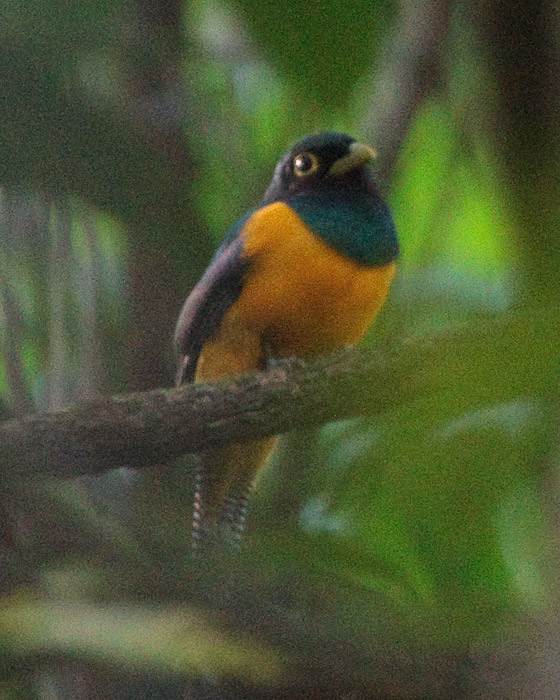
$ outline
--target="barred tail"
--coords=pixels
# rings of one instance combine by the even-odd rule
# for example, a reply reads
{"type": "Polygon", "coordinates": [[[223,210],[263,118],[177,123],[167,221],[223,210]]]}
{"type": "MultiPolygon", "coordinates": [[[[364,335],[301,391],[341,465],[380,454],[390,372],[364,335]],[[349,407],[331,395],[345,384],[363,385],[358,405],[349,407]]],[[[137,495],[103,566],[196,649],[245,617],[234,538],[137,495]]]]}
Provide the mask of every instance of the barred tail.
{"type": "Polygon", "coordinates": [[[195,481],[192,528],[194,550],[200,548],[202,542],[215,541],[235,547],[239,547],[243,537],[247,513],[249,496],[259,472],[277,442],[277,438],[268,438],[260,441],[232,445],[196,455],[195,481]]]}
{"type": "Polygon", "coordinates": [[[203,460],[198,460],[198,465],[194,472],[194,493],[191,531],[193,548],[196,552],[211,543],[239,548],[241,545],[245,528],[249,498],[253,485],[252,481],[236,488],[222,498],[220,503],[216,504],[209,491],[209,481],[205,476],[204,464],[203,460]]]}

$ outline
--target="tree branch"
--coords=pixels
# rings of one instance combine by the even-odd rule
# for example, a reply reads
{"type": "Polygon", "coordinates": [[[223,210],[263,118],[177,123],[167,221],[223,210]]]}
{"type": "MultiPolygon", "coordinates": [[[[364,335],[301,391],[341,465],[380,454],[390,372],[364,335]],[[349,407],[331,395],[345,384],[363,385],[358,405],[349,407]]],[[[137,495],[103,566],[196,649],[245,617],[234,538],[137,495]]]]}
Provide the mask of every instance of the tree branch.
{"type": "MultiPolygon", "coordinates": [[[[225,384],[189,385],[175,389],[149,391],[83,404],[65,411],[35,415],[21,420],[7,422],[0,426],[0,460],[5,475],[28,477],[39,474],[66,477],[75,477],[124,466],[139,468],[168,461],[186,453],[281,433],[299,426],[309,426],[371,412],[378,412],[410,396],[415,390],[410,382],[400,386],[393,380],[396,375],[411,375],[418,365],[418,344],[403,343],[397,352],[385,350],[374,355],[369,351],[345,351],[309,364],[293,361],[279,364],[264,372],[245,376],[225,384]]],[[[430,352],[428,343],[420,357],[430,352]]]]}
{"type": "Polygon", "coordinates": [[[375,84],[369,112],[362,126],[362,130],[375,145],[380,154],[376,170],[377,176],[382,183],[390,182],[401,147],[420,104],[435,93],[445,81],[443,54],[449,30],[452,4],[449,0],[430,0],[421,3],[403,2],[395,31],[384,47],[375,76],[375,84]]]}
{"type": "Polygon", "coordinates": [[[139,468],[162,463],[188,453],[261,438],[299,428],[317,426],[329,421],[382,412],[428,392],[447,394],[450,376],[456,378],[456,391],[462,390],[458,382],[500,386],[497,380],[505,371],[519,377],[519,383],[503,390],[517,396],[521,390],[534,392],[534,378],[527,372],[520,376],[518,355],[511,351],[518,339],[530,335],[533,348],[547,347],[543,336],[558,312],[553,308],[530,310],[530,323],[526,312],[465,326],[450,332],[436,334],[424,339],[404,340],[390,347],[379,347],[374,350],[347,350],[307,363],[296,360],[279,363],[265,372],[247,375],[225,383],[192,385],[166,390],[158,390],[88,403],[63,412],[32,416],[22,420],[7,422],[0,426],[0,459],[5,477],[18,478],[46,475],[70,478],[124,466],[139,468]],[[472,357],[485,358],[481,364],[473,364],[472,357]]]}

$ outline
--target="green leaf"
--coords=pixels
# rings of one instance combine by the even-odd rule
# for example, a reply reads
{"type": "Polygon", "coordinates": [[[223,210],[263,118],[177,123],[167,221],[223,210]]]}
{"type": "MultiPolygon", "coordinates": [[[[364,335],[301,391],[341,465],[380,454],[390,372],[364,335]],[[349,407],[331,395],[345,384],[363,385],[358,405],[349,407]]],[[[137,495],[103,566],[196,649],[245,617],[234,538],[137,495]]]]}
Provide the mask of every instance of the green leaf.
{"type": "Polygon", "coordinates": [[[343,3],[333,0],[324,0],[320,2],[293,2],[289,0],[279,0],[264,4],[258,0],[235,0],[235,4],[243,17],[252,37],[267,60],[296,86],[301,102],[295,105],[294,109],[308,109],[310,103],[338,105],[344,102],[355,88],[357,82],[373,64],[380,32],[386,25],[388,4],[374,3],[369,0],[347,0],[343,3]]]}
{"type": "MultiPolygon", "coordinates": [[[[557,397],[558,355],[557,309],[532,309],[493,319],[475,319],[449,343],[438,345],[438,356],[429,367],[418,367],[418,374],[431,376],[428,388],[412,400],[380,416],[325,428],[319,443],[319,461],[323,468],[315,473],[315,500],[322,497],[324,505],[316,530],[328,523],[338,523],[336,533],[343,544],[331,566],[352,580],[386,595],[411,619],[423,619],[422,627],[432,628],[438,639],[460,643],[488,636],[507,620],[512,609],[540,611],[550,602],[550,573],[545,565],[551,544],[544,519],[538,517],[539,477],[535,469],[553,451],[556,432],[551,429],[557,397]],[[361,560],[355,556],[357,551],[364,552],[361,560]]],[[[415,384],[415,376],[395,377],[395,381],[415,384]]]]}
{"type": "Polygon", "coordinates": [[[9,600],[0,605],[0,644],[4,653],[12,657],[64,658],[77,661],[100,662],[124,669],[141,671],[148,669],[158,672],[197,675],[210,673],[227,675],[253,682],[271,682],[280,675],[281,667],[280,659],[276,653],[246,640],[240,640],[216,628],[207,617],[196,611],[181,608],[145,606],[131,603],[98,605],[75,601],[9,600]]]}

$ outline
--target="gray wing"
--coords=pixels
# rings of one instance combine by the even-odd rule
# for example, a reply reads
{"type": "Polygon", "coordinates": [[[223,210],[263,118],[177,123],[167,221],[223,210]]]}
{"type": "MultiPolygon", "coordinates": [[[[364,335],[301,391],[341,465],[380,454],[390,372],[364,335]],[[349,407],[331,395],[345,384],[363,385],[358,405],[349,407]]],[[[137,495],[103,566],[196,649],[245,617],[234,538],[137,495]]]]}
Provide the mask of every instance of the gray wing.
{"type": "Polygon", "coordinates": [[[243,257],[243,242],[238,233],[249,216],[249,214],[232,227],[205,272],[185,302],[178,319],[175,334],[175,340],[182,355],[176,379],[177,385],[194,381],[198,360],[204,344],[213,336],[227,311],[238,298],[242,290],[243,278],[247,265],[243,257]]]}

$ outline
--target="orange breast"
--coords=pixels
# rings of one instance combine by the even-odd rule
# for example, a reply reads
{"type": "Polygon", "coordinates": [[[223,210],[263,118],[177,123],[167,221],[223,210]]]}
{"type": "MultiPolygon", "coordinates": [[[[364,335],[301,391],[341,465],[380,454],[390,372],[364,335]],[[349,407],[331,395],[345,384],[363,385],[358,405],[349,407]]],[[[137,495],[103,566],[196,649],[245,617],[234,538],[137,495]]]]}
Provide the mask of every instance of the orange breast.
{"type": "Polygon", "coordinates": [[[245,248],[251,264],[241,296],[230,313],[242,323],[258,329],[270,343],[276,356],[307,356],[331,351],[339,347],[357,343],[369,327],[386,299],[395,271],[395,264],[372,268],[361,266],[334,250],[313,233],[289,207],[282,203],[275,203],[255,213],[244,229],[245,248]]]}
{"type": "Polygon", "coordinates": [[[239,299],[227,312],[217,333],[203,348],[197,373],[197,381],[209,381],[261,368],[263,360],[263,344],[267,345],[274,357],[306,357],[329,352],[341,347],[357,343],[368,329],[386,299],[395,271],[395,264],[372,268],[364,267],[343,256],[314,235],[288,206],[282,203],[275,203],[256,212],[246,224],[242,233],[249,267],[239,299]]]}

